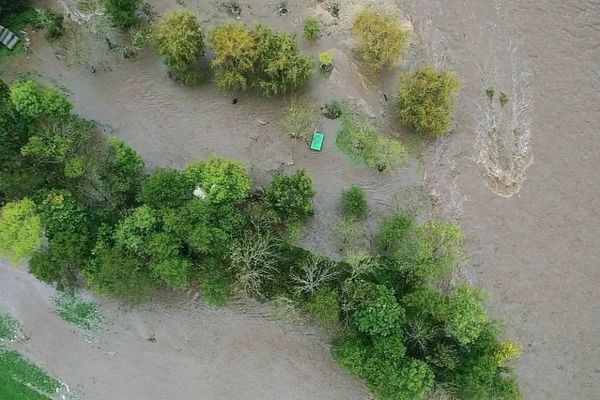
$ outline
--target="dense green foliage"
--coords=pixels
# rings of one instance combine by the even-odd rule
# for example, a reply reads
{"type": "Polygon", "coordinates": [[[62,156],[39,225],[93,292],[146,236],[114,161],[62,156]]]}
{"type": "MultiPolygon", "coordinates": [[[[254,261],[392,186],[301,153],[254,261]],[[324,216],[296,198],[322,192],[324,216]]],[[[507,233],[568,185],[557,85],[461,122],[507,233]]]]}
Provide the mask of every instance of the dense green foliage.
{"type": "Polygon", "coordinates": [[[407,164],[407,153],[405,148],[399,141],[381,136],[377,133],[367,118],[359,113],[345,111],[342,116],[342,122],[336,138],[336,143],[341,150],[357,162],[363,163],[372,168],[376,168],[380,172],[386,169],[394,166],[407,164]]]}
{"type": "Polygon", "coordinates": [[[408,33],[403,30],[399,20],[395,17],[373,9],[366,9],[358,14],[353,23],[353,32],[357,35],[360,40],[360,44],[357,50],[357,54],[361,61],[377,72],[383,68],[394,63],[397,58],[403,55],[406,42],[408,38],[408,33]]]}
{"type": "Polygon", "coordinates": [[[212,64],[214,68],[217,85],[223,90],[232,91],[253,88],[266,95],[276,95],[292,91],[302,86],[312,73],[313,65],[311,58],[300,54],[297,43],[291,34],[275,32],[268,28],[259,24],[253,32],[239,24],[229,24],[217,27],[211,33],[209,37],[210,44],[215,54],[212,64]]]}
{"type": "Polygon", "coordinates": [[[198,64],[204,51],[204,37],[195,15],[186,11],[176,11],[168,13],[156,26],[154,36],[156,52],[164,58],[169,72],[174,79],[187,83],[194,83],[199,79],[198,64]]]}
{"type": "Polygon", "coordinates": [[[413,127],[417,133],[424,134],[440,135],[446,132],[450,124],[454,106],[453,97],[460,88],[460,81],[451,73],[437,70],[427,66],[421,68],[413,74],[402,78],[396,108],[396,114],[402,122],[413,127]]]}
{"type": "Polygon", "coordinates": [[[127,28],[135,24],[137,21],[135,13],[137,9],[141,4],[143,0],[104,0],[105,9],[113,22],[117,25],[123,28],[127,28]]]}
{"type": "Polygon", "coordinates": [[[11,99],[17,111],[28,117],[33,118],[43,115],[54,117],[65,116],[69,114],[72,108],[71,104],[55,90],[44,87],[33,81],[19,81],[14,83],[11,89],[11,99]]]}
{"type": "MultiPolygon", "coordinates": [[[[248,295],[262,300],[283,299],[312,315],[316,321],[338,326],[341,335],[333,342],[332,355],[351,373],[364,379],[378,399],[424,399],[435,390],[455,398],[515,400],[521,396],[509,363],[519,354],[517,345],[499,340],[501,333],[488,316],[479,291],[448,279],[463,257],[462,236],[459,226],[435,220],[417,223],[411,215],[399,213],[385,219],[371,249],[362,222],[367,209],[364,192],[354,187],[343,194],[346,228],[344,260],[338,262],[293,245],[292,233],[314,213],[312,180],[303,171],[275,176],[265,192],[251,193],[251,182],[245,167],[238,162],[216,157],[189,166],[183,171],[160,169],[145,175],[143,161],[135,151],[118,140],[104,141],[91,123],[48,107],[24,114],[18,110],[7,87],[0,84],[0,118],[15,129],[1,132],[8,145],[1,150],[2,176],[0,188],[4,205],[0,219],[0,245],[4,254],[18,261],[33,254],[29,269],[41,279],[69,289],[84,285],[95,291],[113,295],[129,301],[140,301],[155,288],[201,288],[205,298],[213,305],[225,304],[232,293],[248,295]],[[66,166],[70,159],[84,160],[80,174],[73,174],[66,166]],[[31,146],[33,137],[40,137],[47,145],[31,146]]],[[[85,315],[88,310],[74,307],[74,316],[85,315]]],[[[0,383],[7,378],[0,367],[0,383]]]]}

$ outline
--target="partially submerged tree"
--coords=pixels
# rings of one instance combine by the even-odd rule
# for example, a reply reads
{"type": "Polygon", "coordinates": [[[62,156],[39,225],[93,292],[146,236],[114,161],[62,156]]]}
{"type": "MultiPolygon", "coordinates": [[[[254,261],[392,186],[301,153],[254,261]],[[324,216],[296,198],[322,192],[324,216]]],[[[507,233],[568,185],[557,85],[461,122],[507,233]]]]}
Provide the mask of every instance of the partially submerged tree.
{"type": "Polygon", "coordinates": [[[154,32],[156,52],[164,58],[170,74],[175,80],[179,80],[185,83],[192,83],[196,81],[198,76],[197,66],[204,51],[204,39],[202,31],[195,15],[186,11],[176,11],[168,13],[157,25],[154,32]]]}
{"type": "Polygon", "coordinates": [[[408,36],[408,32],[405,31],[397,18],[393,16],[374,9],[366,9],[358,14],[355,19],[353,25],[353,31],[360,38],[360,43],[357,50],[357,54],[361,61],[377,72],[383,68],[394,63],[396,59],[404,54],[405,47],[408,36]]]}
{"type": "Polygon", "coordinates": [[[401,122],[411,126],[420,134],[441,135],[446,132],[451,122],[452,113],[454,108],[454,102],[453,98],[460,88],[460,81],[453,73],[437,70],[429,66],[424,66],[414,73],[401,79],[400,88],[396,109],[396,113],[401,122]]]}
{"type": "Polygon", "coordinates": [[[242,24],[226,24],[219,26],[212,31],[209,36],[209,42],[215,54],[212,65],[215,70],[215,77],[217,85],[220,89],[226,91],[247,90],[251,84],[251,78],[258,53],[258,45],[253,33],[246,27],[242,24]]]}

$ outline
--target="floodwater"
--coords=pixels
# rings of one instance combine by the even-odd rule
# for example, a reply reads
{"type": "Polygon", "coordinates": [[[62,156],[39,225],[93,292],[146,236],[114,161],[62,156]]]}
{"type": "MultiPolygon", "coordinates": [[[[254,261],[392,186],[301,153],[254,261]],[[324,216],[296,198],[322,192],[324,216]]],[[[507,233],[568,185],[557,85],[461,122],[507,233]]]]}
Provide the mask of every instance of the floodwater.
{"type": "MultiPolygon", "coordinates": [[[[325,254],[334,252],[331,240],[341,190],[356,182],[366,188],[371,206],[373,224],[411,188],[422,183],[438,201],[439,212],[462,223],[471,257],[469,271],[475,283],[488,289],[493,316],[507,321],[507,334],[524,345],[524,355],[516,367],[526,399],[595,399],[600,391],[600,281],[598,248],[600,151],[597,142],[600,129],[600,2],[593,0],[450,1],[446,0],[344,1],[338,24],[314,1],[288,1],[289,15],[276,16],[276,1],[245,1],[241,19],[247,23],[259,22],[300,34],[306,15],[317,14],[326,20],[325,36],[313,45],[300,39],[305,52],[332,51],[337,66],[329,80],[316,75],[303,94],[324,103],[336,99],[349,99],[363,104],[387,132],[406,137],[404,130],[392,128],[391,107],[382,94],[393,95],[398,72],[407,71],[423,61],[454,70],[463,80],[452,134],[427,145],[424,154],[424,171],[414,159],[407,168],[379,173],[353,165],[334,147],[335,122],[322,120],[327,137],[323,153],[309,153],[304,145],[287,138],[278,123],[288,99],[260,99],[252,95],[238,95],[238,105],[211,85],[188,89],[169,81],[158,57],[146,50],[136,62],[117,63],[97,50],[82,62],[77,42],[71,42],[70,55],[81,62],[67,67],[37,35],[32,36],[31,57],[2,67],[9,76],[30,69],[69,91],[79,114],[106,124],[106,129],[130,142],[151,166],[179,167],[213,154],[238,158],[247,163],[257,184],[264,184],[273,170],[305,168],[315,181],[317,214],[304,242],[325,254]],[[351,14],[363,4],[373,4],[391,11],[400,11],[411,20],[416,34],[406,62],[383,76],[381,86],[363,77],[352,59],[348,28],[351,14]],[[494,85],[496,100],[489,102],[483,90],[494,85]],[[503,91],[509,102],[502,108],[496,98],[503,91]]],[[[254,322],[233,309],[216,312],[201,308],[193,314],[158,307],[154,309],[116,312],[114,337],[106,342],[123,350],[113,357],[93,355],[93,346],[70,337],[57,347],[47,347],[32,325],[31,340],[24,345],[27,354],[48,366],[52,373],[77,386],[87,400],[107,398],[100,389],[115,385],[126,399],[161,399],[160,390],[173,390],[180,398],[283,398],[362,399],[366,396],[332,365],[325,345],[314,337],[299,333],[289,339],[281,328],[254,322]],[[159,351],[162,342],[148,343],[142,337],[160,326],[167,345],[159,351]],[[246,351],[243,364],[225,346],[211,348],[212,343],[237,341],[233,351],[246,351]],[[179,342],[191,331],[201,330],[202,338],[184,345],[179,342]],[[301,383],[296,366],[302,369],[305,380],[322,382],[316,387],[301,383]],[[88,369],[77,368],[82,359],[98,360],[88,369]],[[233,378],[252,385],[250,391],[242,390],[246,383],[230,384],[233,378]],[[167,377],[156,364],[166,359],[167,377]],[[156,324],[156,320],[170,321],[171,326],[156,324]],[[169,382],[183,383],[175,391],[169,382]],[[207,321],[215,325],[205,332],[207,321]]],[[[23,291],[3,289],[0,300],[26,321],[52,320],[52,329],[66,330],[44,314],[44,308],[24,294],[40,286],[21,273],[0,268],[3,281],[23,284],[23,291]]],[[[217,1],[184,0],[185,6],[199,14],[203,26],[210,27],[227,18],[217,7],[217,1]]],[[[174,1],[152,1],[158,12],[181,7],[174,1]]]]}

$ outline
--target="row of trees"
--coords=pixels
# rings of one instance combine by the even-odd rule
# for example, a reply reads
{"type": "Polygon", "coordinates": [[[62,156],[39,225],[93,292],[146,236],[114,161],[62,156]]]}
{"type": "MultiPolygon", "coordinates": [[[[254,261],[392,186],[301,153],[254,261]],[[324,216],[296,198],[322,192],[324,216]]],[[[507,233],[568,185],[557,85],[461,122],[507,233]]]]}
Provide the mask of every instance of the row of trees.
{"type": "MultiPolygon", "coordinates": [[[[30,258],[30,271],[42,281],[54,283],[66,290],[83,286],[130,301],[140,301],[147,293],[158,287],[182,288],[200,286],[207,302],[225,304],[233,292],[265,300],[284,297],[328,326],[339,326],[341,331],[332,348],[333,356],[351,373],[364,379],[380,399],[422,399],[436,391],[466,399],[515,399],[520,397],[509,363],[519,354],[513,342],[500,342],[499,330],[486,313],[480,292],[463,285],[448,285],[446,279],[462,256],[462,237],[458,226],[437,221],[417,225],[409,215],[395,214],[383,223],[374,248],[353,249],[356,244],[347,243],[344,261],[337,262],[295,246],[294,231],[314,213],[312,180],[303,172],[276,176],[266,190],[254,192],[245,167],[237,161],[213,157],[180,170],[158,169],[146,174],[141,156],[118,139],[101,140],[93,123],[70,114],[72,105],[58,92],[30,81],[17,81],[10,87],[0,83],[0,126],[3,146],[0,155],[0,195],[4,205],[0,214],[0,254],[17,262],[30,258]]],[[[341,196],[345,222],[361,225],[368,212],[367,197],[360,187],[352,187],[341,196]]]]}

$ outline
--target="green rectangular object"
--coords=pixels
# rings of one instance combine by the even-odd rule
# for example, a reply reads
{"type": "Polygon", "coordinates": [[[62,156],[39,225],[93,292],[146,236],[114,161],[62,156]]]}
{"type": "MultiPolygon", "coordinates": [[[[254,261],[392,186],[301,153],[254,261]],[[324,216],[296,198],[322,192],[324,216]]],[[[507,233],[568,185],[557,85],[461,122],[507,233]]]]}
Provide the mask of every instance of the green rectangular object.
{"type": "Polygon", "coordinates": [[[324,139],[324,135],[323,133],[319,131],[315,131],[313,135],[312,140],[310,145],[310,149],[316,151],[321,151],[323,145],[324,139]]]}

